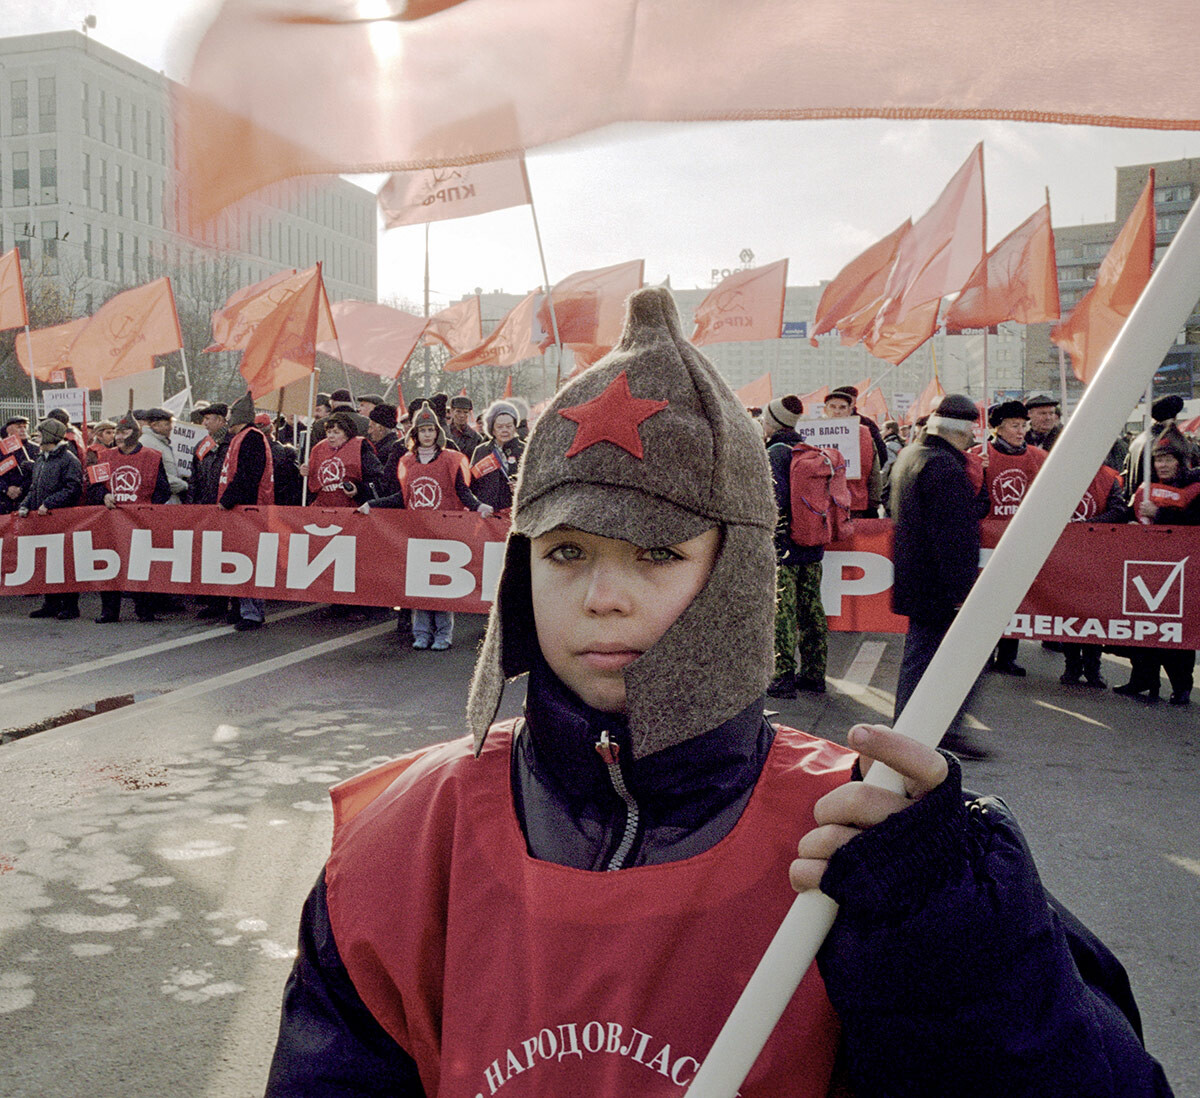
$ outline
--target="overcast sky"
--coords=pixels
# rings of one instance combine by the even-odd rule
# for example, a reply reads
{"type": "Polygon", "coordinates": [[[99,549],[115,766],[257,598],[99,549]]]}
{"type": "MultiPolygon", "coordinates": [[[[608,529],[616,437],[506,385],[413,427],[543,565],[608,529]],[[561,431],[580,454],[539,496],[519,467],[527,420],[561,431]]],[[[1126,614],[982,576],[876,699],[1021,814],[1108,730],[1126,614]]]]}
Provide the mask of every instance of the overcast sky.
{"type": "MultiPolygon", "coordinates": [[[[905,220],[923,214],[978,140],[984,140],[989,247],[1039,207],[1049,186],[1055,226],[1113,219],[1116,166],[1200,155],[1200,134],[1005,123],[827,121],[645,125],[608,128],[528,155],[528,169],[551,281],[576,271],[644,257],[649,283],[669,276],[677,289],[711,285],[711,270],[736,266],[741,249],[750,248],[758,264],[789,258],[789,284],[811,284],[832,276],[854,255],[905,220]]],[[[84,13],[97,16],[94,39],[178,80],[185,80],[192,42],[214,9],[208,0],[0,0],[5,35],[80,28],[84,13]]],[[[431,295],[434,308],[478,288],[522,293],[543,282],[529,208],[523,207],[430,226],[431,295]]],[[[424,264],[424,227],[393,230],[380,238],[379,294],[421,302],[424,264]]],[[[383,177],[366,180],[376,190],[383,177]]]]}

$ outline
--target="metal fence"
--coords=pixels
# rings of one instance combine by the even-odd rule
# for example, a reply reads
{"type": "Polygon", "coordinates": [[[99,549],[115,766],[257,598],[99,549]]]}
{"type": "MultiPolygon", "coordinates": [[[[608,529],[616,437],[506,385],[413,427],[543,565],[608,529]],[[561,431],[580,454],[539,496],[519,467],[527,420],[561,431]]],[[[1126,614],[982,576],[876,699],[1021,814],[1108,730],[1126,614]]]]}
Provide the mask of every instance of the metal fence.
{"type": "MultiPolygon", "coordinates": [[[[44,407],[40,406],[35,412],[31,395],[27,398],[0,398],[0,423],[14,415],[22,415],[26,416],[35,423],[44,417],[44,407]]],[[[95,422],[101,418],[99,401],[89,400],[89,406],[88,423],[95,422]]]]}

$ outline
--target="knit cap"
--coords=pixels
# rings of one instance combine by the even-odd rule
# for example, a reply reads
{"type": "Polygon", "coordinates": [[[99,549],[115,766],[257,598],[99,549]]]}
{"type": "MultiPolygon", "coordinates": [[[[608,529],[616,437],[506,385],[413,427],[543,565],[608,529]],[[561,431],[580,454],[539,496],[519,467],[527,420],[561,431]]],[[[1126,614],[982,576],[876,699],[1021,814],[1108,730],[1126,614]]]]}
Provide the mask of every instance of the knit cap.
{"type": "Polygon", "coordinates": [[[446,436],[444,427],[440,418],[434,409],[427,403],[418,406],[411,419],[411,423],[406,434],[406,441],[412,446],[418,445],[418,430],[422,427],[435,427],[437,431],[436,445],[441,448],[446,447],[446,436]]]}
{"type": "Polygon", "coordinates": [[[926,427],[935,431],[939,429],[969,430],[973,424],[979,420],[979,409],[971,398],[962,394],[950,394],[944,396],[926,422],[926,427]]]}
{"type": "Polygon", "coordinates": [[[771,435],[781,430],[794,428],[796,423],[803,412],[803,404],[799,397],[790,394],[783,397],[771,400],[763,410],[763,420],[767,427],[766,433],[771,435]]]}
{"type": "Polygon", "coordinates": [[[529,436],[518,479],[503,570],[470,691],[467,720],[480,750],[507,680],[531,669],[538,651],[530,588],[530,539],[562,526],[651,548],[676,545],[717,526],[724,535],[708,582],[660,639],[625,669],[626,713],[635,758],[690,740],[740,712],[761,696],[773,668],[775,555],[771,536],[778,516],[761,432],[713,366],[683,336],[674,301],[665,287],[640,289],[629,299],[623,336],[611,353],[559,390],[529,436]]]}
{"type": "Polygon", "coordinates": [[[68,428],[57,418],[48,417],[38,424],[38,432],[43,443],[51,442],[55,444],[61,443],[67,436],[68,428]]]}

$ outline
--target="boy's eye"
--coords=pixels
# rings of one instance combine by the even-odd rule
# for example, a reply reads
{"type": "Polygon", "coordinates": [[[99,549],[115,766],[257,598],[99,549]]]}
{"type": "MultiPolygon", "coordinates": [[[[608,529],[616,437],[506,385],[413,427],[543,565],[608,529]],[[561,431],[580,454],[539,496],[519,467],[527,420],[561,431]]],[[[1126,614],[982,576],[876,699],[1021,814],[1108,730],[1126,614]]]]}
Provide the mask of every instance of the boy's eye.
{"type": "Polygon", "coordinates": [[[570,561],[575,561],[581,559],[583,555],[583,551],[579,546],[569,543],[564,543],[553,547],[545,554],[546,558],[555,561],[563,562],[570,561]]]}
{"type": "Polygon", "coordinates": [[[646,550],[644,555],[646,559],[655,564],[668,563],[673,561],[682,559],[678,553],[671,549],[664,547],[657,547],[646,550]]]}

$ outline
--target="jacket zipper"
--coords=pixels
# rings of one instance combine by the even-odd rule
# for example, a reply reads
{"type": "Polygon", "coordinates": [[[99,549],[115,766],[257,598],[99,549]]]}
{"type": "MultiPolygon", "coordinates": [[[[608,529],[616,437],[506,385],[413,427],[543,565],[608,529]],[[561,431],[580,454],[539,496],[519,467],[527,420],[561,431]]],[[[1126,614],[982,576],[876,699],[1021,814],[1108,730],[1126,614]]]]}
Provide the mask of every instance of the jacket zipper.
{"type": "Polygon", "coordinates": [[[611,742],[608,731],[604,730],[595,746],[598,753],[605,763],[610,781],[615,791],[626,807],[625,827],[620,843],[605,867],[606,871],[621,869],[633,846],[637,831],[640,817],[639,806],[627,787],[618,762],[619,745],[611,742]]]}

